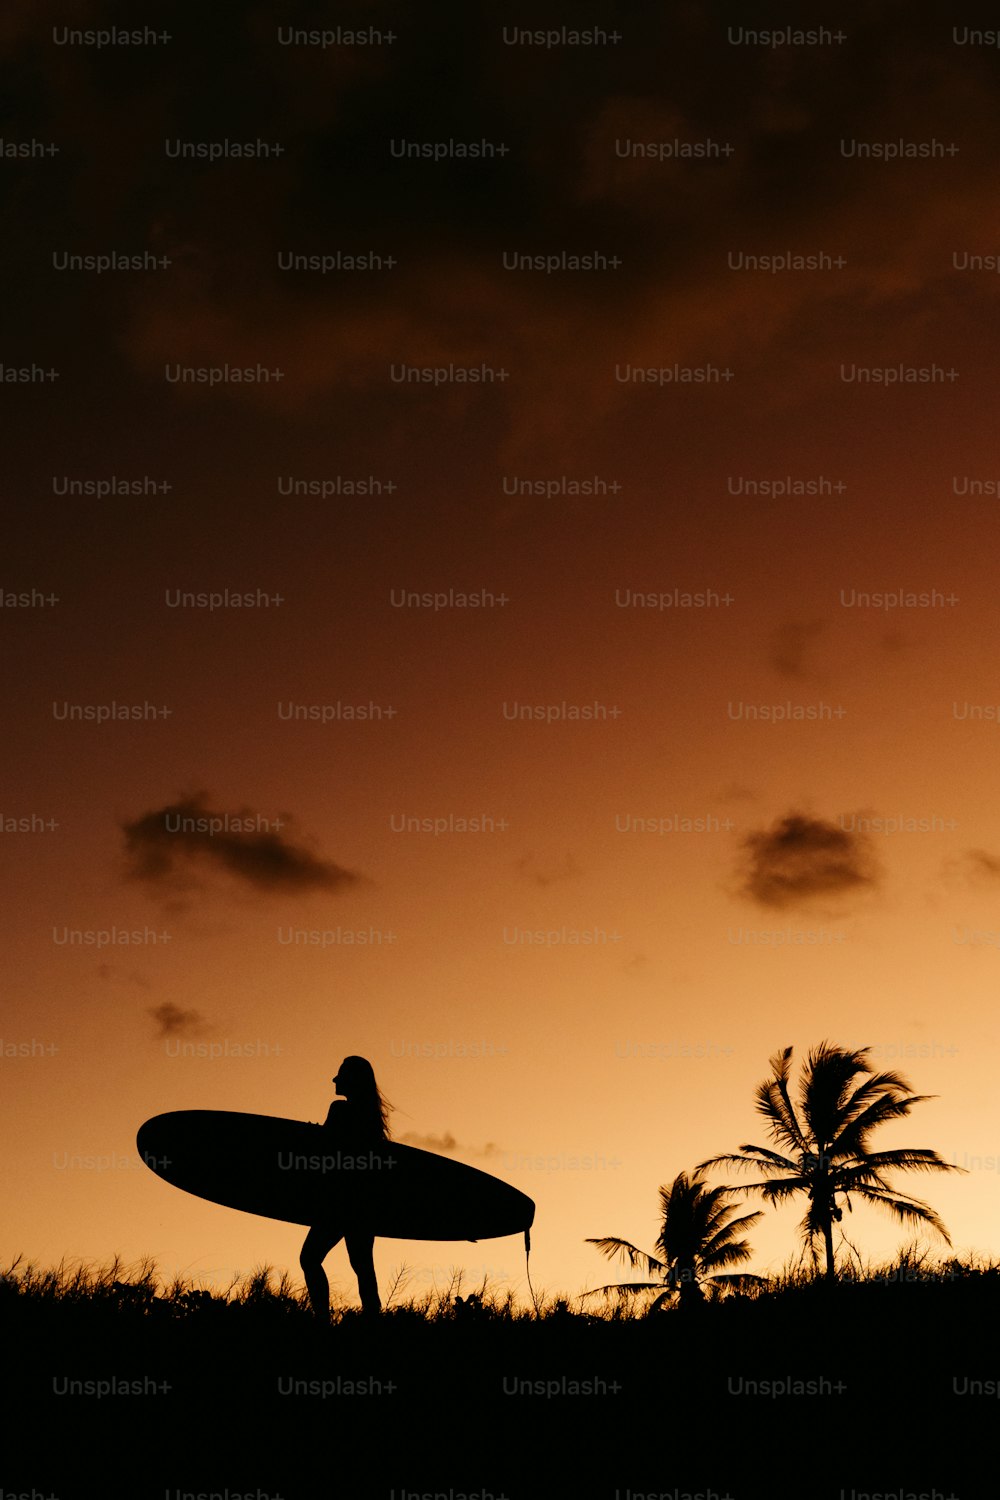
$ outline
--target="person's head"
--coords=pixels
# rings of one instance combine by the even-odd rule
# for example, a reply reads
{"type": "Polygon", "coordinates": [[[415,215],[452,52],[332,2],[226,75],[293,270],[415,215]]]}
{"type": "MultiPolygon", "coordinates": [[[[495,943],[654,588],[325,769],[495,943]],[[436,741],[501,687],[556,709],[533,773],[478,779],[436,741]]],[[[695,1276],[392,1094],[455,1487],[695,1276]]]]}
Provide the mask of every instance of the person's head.
{"type": "Polygon", "coordinates": [[[388,1117],[391,1107],[378,1088],[372,1066],[368,1060],[352,1054],[344,1059],[333,1082],[338,1094],[344,1097],[379,1136],[389,1136],[388,1117]]]}

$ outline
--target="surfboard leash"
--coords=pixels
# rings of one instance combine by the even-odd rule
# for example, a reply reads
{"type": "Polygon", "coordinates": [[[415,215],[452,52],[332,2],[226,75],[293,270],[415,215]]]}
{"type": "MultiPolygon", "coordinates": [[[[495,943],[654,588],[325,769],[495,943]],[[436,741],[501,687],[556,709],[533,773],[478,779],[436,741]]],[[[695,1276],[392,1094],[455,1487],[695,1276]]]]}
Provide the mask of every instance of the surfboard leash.
{"type": "Polygon", "coordinates": [[[530,1237],[530,1228],[526,1228],[524,1232],[526,1263],[526,1275],[530,1293],[536,1318],[538,1317],[538,1307],[536,1298],[530,1276],[530,1250],[531,1246],[530,1237]]]}

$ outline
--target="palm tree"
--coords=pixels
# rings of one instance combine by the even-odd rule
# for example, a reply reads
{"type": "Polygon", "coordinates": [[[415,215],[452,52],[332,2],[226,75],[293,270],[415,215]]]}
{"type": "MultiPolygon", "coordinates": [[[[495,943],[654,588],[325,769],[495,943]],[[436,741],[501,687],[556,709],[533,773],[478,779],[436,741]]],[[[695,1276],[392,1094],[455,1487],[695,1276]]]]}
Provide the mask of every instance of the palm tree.
{"type": "Polygon", "coordinates": [[[785,1153],[745,1143],[738,1153],[720,1155],[700,1164],[698,1171],[721,1165],[758,1169],[766,1180],[740,1185],[730,1191],[760,1192],[767,1201],[777,1204],[800,1192],[808,1196],[808,1208],[799,1228],[816,1264],[818,1238],[824,1240],[827,1278],[836,1278],[832,1225],[843,1218],[838,1196],[852,1209],[851,1197],[882,1206],[906,1224],[927,1223],[950,1244],[949,1235],[934,1210],[922,1201],[904,1196],[887,1182],[883,1173],[893,1170],[947,1171],[964,1170],[941,1159],[935,1151],[920,1147],[876,1152],[868,1150],[870,1136],[877,1126],[908,1115],[912,1107],[932,1096],[913,1096],[909,1082],[896,1072],[877,1073],[868,1061],[869,1048],[850,1051],[824,1041],[810,1052],[800,1078],[797,1110],[789,1096],[789,1076],[793,1047],[787,1047],[769,1060],[773,1075],[757,1086],[757,1111],[767,1120],[769,1136],[785,1153]]]}
{"type": "Polygon", "coordinates": [[[596,1245],[609,1260],[619,1255],[633,1267],[644,1265],[648,1276],[659,1275],[659,1281],[620,1283],[594,1289],[586,1295],[616,1293],[621,1297],[642,1291],[664,1288],[652,1304],[651,1312],[678,1294],[683,1308],[704,1302],[703,1280],[714,1286],[739,1286],[762,1280],[750,1274],[717,1274],[722,1268],[749,1260],[751,1253],[747,1239],[735,1239],[737,1232],[763,1217],[759,1210],[732,1221],[735,1206],[729,1202],[729,1190],[723,1187],[709,1188],[698,1169],[690,1176],[680,1172],[669,1187],[659,1188],[663,1218],[661,1233],[655,1245],[663,1259],[640,1250],[629,1242],[615,1237],[586,1240],[596,1245]]]}

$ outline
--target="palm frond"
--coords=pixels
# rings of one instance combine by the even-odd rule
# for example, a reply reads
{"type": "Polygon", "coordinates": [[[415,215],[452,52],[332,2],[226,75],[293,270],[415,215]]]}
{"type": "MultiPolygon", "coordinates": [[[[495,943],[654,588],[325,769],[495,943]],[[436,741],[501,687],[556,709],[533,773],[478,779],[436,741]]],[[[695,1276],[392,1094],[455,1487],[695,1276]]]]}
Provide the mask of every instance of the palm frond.
{"type": "Polygon", "coordinates": [[[706,1271],[711,1271],[716,1267],[744,1263],[752,1258],[752,1251],[748,1240],[742,1240],[730,1245],[724,1246],[710,1254],[706,1252],[701,1257],[702,1268],[706,1271]]]}
{"type": "Polygon", "coordinates": [[[912,1087],[907,1080],[897,1073],[891,1072],[871,1073],[867,1080],[856,1088],[850,1098],[846,1100],[841,1109],[841,1126],[846,1125],[880,1096],[887,1094],[912,1095],[912,1087]]]}
{"type": "Polygon", "coordinates": [[[789,1046],[769,1059],[773,1077],[761,1083],[756,1092],[758,1112],[764,1115],[771,1123],[772,1138],[793,1149],[804,1149],[805,1143],[803,1133],[790,1098],[788,1083],[793,1048],[789,1046]]]}
{"type": "Polygon", "coordinates": [[[734,1238],[740,1230],[749,1228],[763,1217],[763,1210],[757,1210],[730,1222],[714,1234],[704,1245],[702,1252],[702,1258],[706,1263],[715,1255],[735,1242],[734,1238]]]}
{"type": "Polygon", "coordinates": [[[864,1162],[878,1171],[886,1170],[967,1171],[956,1163],[950,1163],[941,1158],[936,1151],[929,1148],[901,1148],[877,1153],[865,1153],[864,1162]]]}
{"type": "Polygon", "coordinates": [[[849,1051],[825,1041],[810,1050],[801,1076],[800,1087],[800,1107],[816,1146],[828,1146],[836,1136],[840,1114],[849,1095],[853,1079],[860,1073],[871,1073],[867,1058],[870,1048],[849,1051]]]}
{"type": "Polygon", "coordinates": [[[864,1152],[868,1136],[876,1127],[891,1120],[908,1116],[913,1105],[926,1101],[934,1096],[908,1096],[901,1098],[895,1098],[889,1095],[882,1095],[871,1103],[864,1111],[844,1126],[837,1137],[837,1144],[840,1152],[864,1152]]]}
{"type": "Polygon", "coordinates": [[[603,1295],[608,1296],[615,1294],[622,1298],[640,1292],[662,1289],[662,1282],[654,1282],[650,1283],[628,1283],[612,1284],[587,1290],[580,1295],[584,1297],[595,1295],[603,1295]]]}
{"type": "Polygon", "coordinates": [[[788,1179],[778,1180],[768,1180],[756,1183],[734,1185],[732,1192],[759,1192],[768,1202],[782,1203],[794,1193],[809,1189],[809,1180],[800,1176],[788,1179]]]}
{"type": "Polygon", "coordinates": [[[664,1264],[653,1256],[622,1239],[614,1237],[607,1237],[598,1239],[588,1239],[584,1242],[595,1244],[605,1257],[613,1260],[617,1255],[634,1268],[645,1265],[647,1275],[652,1275],[658,1271],[665,1273],[667,1268],[664,1264]]]}
{"type": "Polygon", "coordinates": [[[927,1223],[950,1245],[951,1241],[947,1230],[935,1211],[928,1205],[919,1200],[905,1198],[901,1195],[885,1193],[871,1188],[859,1187],[855,1191],[863,1200],[888,1208],[903,1224],[927,1223]]]}
{"type": "Polygon", "coordinates": [[[750,1144],[743,1144],[738,1153],[726,1153],[707,1160],[699,1165],[699,1170],[720,1166],[733,1166],[741,1170],[752,1167],[762,1170],[781,1170],[794,1173],[798,1171],[798,1166],[794,1161],[766,1148],[750,1144]]]}
{"type": "Polygon", "coordinates": [[[652,1302],[647,1310],[649,1314],[656,1312],[665,1304],[673,1300],[674,1295],[671,1290],[667,1290],[660,1293],[652,1302]]]}

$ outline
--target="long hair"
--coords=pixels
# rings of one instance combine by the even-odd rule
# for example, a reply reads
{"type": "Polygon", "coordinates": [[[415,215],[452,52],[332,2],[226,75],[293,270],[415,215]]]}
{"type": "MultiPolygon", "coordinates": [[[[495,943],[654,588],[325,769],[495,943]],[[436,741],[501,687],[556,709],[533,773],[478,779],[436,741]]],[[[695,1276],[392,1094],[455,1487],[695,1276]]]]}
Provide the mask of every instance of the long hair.
{"type": "Polygon", "coordinates": [[[345,1058],[338,1075],[342,1083],[346,1081],[350,1090],[348,1101],[355,1118],[367,1133],[381,1139],[390,1138],[389,1114],[393,1107],[378,1088],[372,1066],[368,1060],[359,1056],[353,1055],[345,1058]]]}

